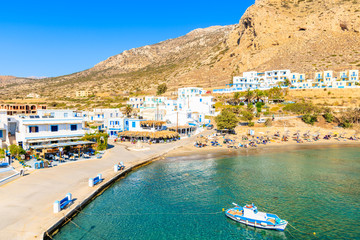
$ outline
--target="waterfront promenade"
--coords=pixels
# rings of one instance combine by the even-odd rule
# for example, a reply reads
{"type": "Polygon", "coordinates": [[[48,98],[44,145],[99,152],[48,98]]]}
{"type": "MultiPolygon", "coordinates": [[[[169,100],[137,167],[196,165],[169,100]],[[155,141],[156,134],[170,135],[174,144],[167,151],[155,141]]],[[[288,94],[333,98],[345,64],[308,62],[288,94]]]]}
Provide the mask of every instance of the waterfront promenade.
{"type": "MultiPolygon", "coordinates": [[[[0,239],[42,239],[43,233],[88,197],[98,188],[107,181],[114,177],[120,172],[114,173],[113,166],[121,161],[125,164],[126,168],[140,164],[177,148],[194,142],[195,136],[171,143],[151,145],[149,150],[145,151],[129,151],[123,146],[115,143],[113,148],[109,149],[101,159],[68,163],[53,168],[37,170],[28,175],[15,180],[4,185],[0,186],[0,211],[1,215],[0,228],[0,239]],[[70,207],[56,214],[53,213],[53,201],[63,199],[67,193],[71,193],[75,201],[70,207]],[[104,179],[103,183],[92,188],[88,187],[88,178],[97,176],[100,172],[104,179]]],[[[203,132],[203,134],[208,134],[208,132],[203,132]]]]}

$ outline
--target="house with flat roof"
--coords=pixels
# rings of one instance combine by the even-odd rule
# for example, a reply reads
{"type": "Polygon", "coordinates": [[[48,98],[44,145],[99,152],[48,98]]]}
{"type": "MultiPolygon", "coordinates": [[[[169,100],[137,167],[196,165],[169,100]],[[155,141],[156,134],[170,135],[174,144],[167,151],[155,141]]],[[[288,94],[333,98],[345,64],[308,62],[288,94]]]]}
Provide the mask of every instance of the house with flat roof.
{"type": "Polygon", "coordinates": [[[67,143],[71,144],[72,141],[81,139],[85,135],[84,124],[84,120],[81,115],[76,114],[71,110],[48,110],[44,111],[39,111],[39,114],[35,115],[21,115],[13,117],[16,124],[16,129],[15,133],[16,143],[21,146],[26,150],[41,145],[57,144],[61,143],[65,147],[67,143]]]}

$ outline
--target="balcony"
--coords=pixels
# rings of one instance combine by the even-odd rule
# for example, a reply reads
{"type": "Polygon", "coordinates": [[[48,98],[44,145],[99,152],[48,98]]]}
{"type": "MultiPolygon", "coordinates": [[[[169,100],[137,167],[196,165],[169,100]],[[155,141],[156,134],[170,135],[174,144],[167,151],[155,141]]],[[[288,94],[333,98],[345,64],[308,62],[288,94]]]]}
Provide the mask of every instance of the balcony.
{"type": "Polygon", "coordinates": [[[64,130],[55,132],[48,131],[44,131],[29,133],[25,133],[24,135],[25,139],[29,140],[32,139],[49,139],[68,138],[81,137],[85,135],[85,131],[81,129],[81,130],[72,131],[68,130],[64,130]]]}

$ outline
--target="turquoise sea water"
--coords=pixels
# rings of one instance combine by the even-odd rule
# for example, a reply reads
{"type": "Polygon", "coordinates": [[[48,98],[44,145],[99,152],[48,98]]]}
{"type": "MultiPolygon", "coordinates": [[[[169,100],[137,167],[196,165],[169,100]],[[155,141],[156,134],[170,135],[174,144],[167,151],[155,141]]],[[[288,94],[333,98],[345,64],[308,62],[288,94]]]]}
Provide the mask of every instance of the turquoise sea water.
{"type": "Polygon", "coordinates": [[[201,156],[169,158],[155,162],[139,169],[115,184],[91,203],[56,235],[54,239],[182,239],[360,239],[360,148],[331,148],[329,149],[303,150],[295,150],[284,152],[266,152],[254,154],[244,154],[237,156],[205,159],[201,156]],[[281,218],[286,220],[298,230],[288,226],[285,232],[257,229],[236,223],[225,217],[222,208],[230,208],[233,201],[239,204],[255,203],[259,210],[277,214],[281,218]]]}

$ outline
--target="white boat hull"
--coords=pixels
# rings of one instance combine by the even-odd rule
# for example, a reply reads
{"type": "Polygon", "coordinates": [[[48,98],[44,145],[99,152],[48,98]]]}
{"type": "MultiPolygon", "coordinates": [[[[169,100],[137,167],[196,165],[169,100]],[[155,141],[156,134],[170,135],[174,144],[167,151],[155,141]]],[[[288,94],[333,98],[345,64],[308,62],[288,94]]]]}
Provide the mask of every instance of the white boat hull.
{"type": "Polygon", "coordinates": [[[258,221],[258,222],[255,220],[244,220],[238,217],[236,217],[226,213],[226,216],[235,221],[249,226],[265,229],[269,229],[273,230],[284,231],[287,225],[287,222],[286,222],[283,224],[270,225],[264,224],[258,221]]]}

